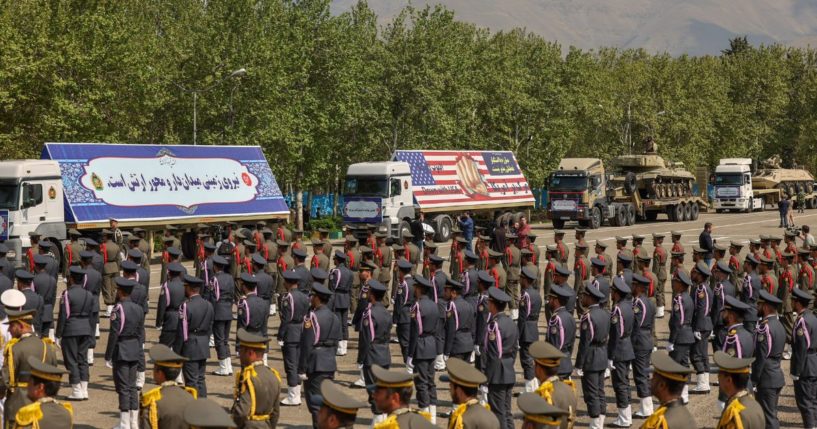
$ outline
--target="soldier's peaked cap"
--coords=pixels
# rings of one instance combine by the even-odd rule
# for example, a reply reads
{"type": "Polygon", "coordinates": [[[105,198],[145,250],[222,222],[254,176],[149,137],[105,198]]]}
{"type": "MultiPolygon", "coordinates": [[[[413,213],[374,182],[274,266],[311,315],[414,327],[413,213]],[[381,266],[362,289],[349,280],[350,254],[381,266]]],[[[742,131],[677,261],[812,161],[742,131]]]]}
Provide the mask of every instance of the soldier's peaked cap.
{"type": "Polygon", "coordinates": [[[182,363],[188,360],[188,358],[179,355],[170,348],[162,344],[158,344],[149,349],[149,355],[156,365],[174,368],[182,368],[182,363]]]}
{"type": "Polygon", "coordinates": [[[557,266],[555,270],[556,273],[563,276],[569,277],[572,273],[567,267],[561,266],[557,266]]]}
{"type": "Polygon", "coordinates": [[[329,408],[335,411],[352,416],[356,416],[359,408],[368,407],[368,403],[358,400],[342,390],[338,386],[334,381],[328,379],[321,381],[320,390],[320,395],[314,399],[316,403],[329,408]]]}
{"type": "Polygon", "coordinates": [[[311,276],[313,280],[320,281],[326,280],[328,277],[328,272],[318,267],[314,267],[310,269],[310,276],[311,276]]]}
{"type": "Polygon", "coordinates": [[[802,302],[807,303],[811,301],[812,297],[808,292],[803,290],[799,288],[793,288],[792,291],[792,297],[802,302]]]}
{"type": "Polygon", "coordinates": [[[778,305],[782,304],[782,300],[776,296],[771,294],[764,289],[761,289],[758,298],[758,302],[766,302],[774,305],[778,305]]]}
{"type": "Polygon", "coordinates": [[[651,361],[654,367],[656,373],[668,379],[681,382],[686,382],[692,369],[686,366],[680,364],[673,360],[665,350],[659,350],[651,353],[651,361]]]}
{"type": "Polygon", "coordinates": [[[720,370],[728,373],[745,374],[750,374],[750,368],[755,358],[742,358],[733,357],[726,353],[720,350],[715,352],[713,359],[716,365],[718,365],[720,370]]]}
{"type": "Polygon", "coordinates": [[[189,275],[190,274],[185,274],[183,280],[184,284],[188,285],[195,288],[200,287],[204,284],[203,280],[197,277],[189,275]]]}
{"type": "Polygon", "coordinates": [[[489,272],[482,270],[478,272],[478,281],[491,285],[495,283],[495,280],[493,276],[491,276],[489,272]]]}
{"type": "Polygon", "coordinates": [[[285,281],[293,283],[297,282],[301,280],[301,277],[299,273],[293,270],[287,270],[282,273],[282,275],[285,281]]]}
{"type": "Polygon", "coordinates": [[[737,311],[735,312],[742,313],[748,311],[751,307],[747,304],[743,302],[736,298],[729,295],[726,295],[723,309],[728,310],[737,311]]]}
{"type": "Polygon", "coordinates": [[[267,264],[267,260],[261,255],[257,253],[252,255],[252,262],[258,265],[259,265],[263,266],[267,264]]]}
{"type": "Polygon", "coordinates": [[[440,376],[440,380],[445,382],[449,381],[455,384],[466,387],[476,388],[487,382],[487,377],[472,365],[456,357],[448,358],[446,365],[447,367],[447,375],[440,376]]]}
{"type": "Polygon", "coordinates": [[[62,375],[67,372],[55,366],[42,362],[40,358],[35,356],[28,356],[28,363],[30,367],[31,376],[45,380],[57,382],[61,381],[62,375]]]}
{"type": "Polygon", "coordinates": [[[564,353],[552,344],[546,341],[537,341],[530,345],[529,352],[537,364],[538,364],[548,367],[556,367],[560,365],[560,360],[566,357],[564,353]]]}
{"type": "Polygon", "coordinates": [[[489,299],[502,303],[510,303],[511,298],[508,294],[499,288],[489,288],[489,299]]]}
{"type": "Polygon", "coordinates": [[[517,398],[517,406],[524,416],[524,420],[546,427],[558,427],[561,425],[563,416],[569,415],[568,411],[559,408],[549,403],[541,396],[532,392],[524,393],[517,398]]]}
{"type": "Polygon", "coordinates": [[[377,387],[392,388],[401,388],[414,386],[414,375],[410,374],[405,371],[394,371],[385,369],[378,365],[372,365],[371,369],[374,380],[374,385],[377,387]]]}
{"type": "Polygon", "coordinates": [[[225,266],[229,265],[229,261],[224,257],[219,255],[216,255],[212,257],[212,262],[217,265],[221,266],[225,266]]]}
{"type": "Polygon", "coordinates": [[[238,342],[241,347],[246,347],[258,349],[266,350],[269,339],[267,336],[257,334],[246,331],[244,328],[240,328],[237,333],[238,342]]]}
{"type": "Polygon", "coordinates": [[[257,283],[257,278],[251,274],[247,272],[244,272],[240,274],[239,278],[244,284],[251,285],[256,285],[257,283]]]}
{"type": "Polygon", "coordinates": [[[175,262],[174,262],[168,265],[168,271],[175,274],[180,274],[184,272],[185,270],[181,263],[175,262]]]}

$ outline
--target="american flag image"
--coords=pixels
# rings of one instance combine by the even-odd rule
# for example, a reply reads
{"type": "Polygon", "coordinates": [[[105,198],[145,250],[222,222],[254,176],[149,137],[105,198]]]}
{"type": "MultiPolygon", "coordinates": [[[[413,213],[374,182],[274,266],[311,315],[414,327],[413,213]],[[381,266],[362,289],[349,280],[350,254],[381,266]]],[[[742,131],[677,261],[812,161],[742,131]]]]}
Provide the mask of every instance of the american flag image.
{"type": "Polygon", "coordinates": [[[415,198],[421,208],[428,208],[458,206],[464,208],[489,205],[501,206],[534,205],[535,199],[512,151],[431,151],[397,151],[394,156],[394,160],[408,163],[410,167],[415,198]]]}

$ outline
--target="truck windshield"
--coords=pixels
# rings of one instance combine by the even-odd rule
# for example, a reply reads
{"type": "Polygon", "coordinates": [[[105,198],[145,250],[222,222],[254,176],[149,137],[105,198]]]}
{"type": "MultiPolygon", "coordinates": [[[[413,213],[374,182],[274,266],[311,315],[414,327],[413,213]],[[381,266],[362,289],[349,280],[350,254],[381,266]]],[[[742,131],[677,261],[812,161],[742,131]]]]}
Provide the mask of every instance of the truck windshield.
{"type": "Polygon", "coordinates": [[[388,182],[385,177],[360,177],[347,177],[344,188],[344,195],[349,196],[369,196],[387,198],[388,196],[388,182]]]}
{"type": "Polygon", "coordinates": [[[16,184],[0,183],[0,209],[17,210],[19,198],[18,197],[20,187],[16,184]]]}
{"type": "Polygon", "coordinates": [[[715,181],[714,185],[719,185],[738,186],[742,185],[742,174],[715,174],[715,181]]]}
{"type": "Polygon", "coordinates": [[[584,176],[563,176],[553,175],[550,180],[549,191],[579,191],[587,189],[588,185],[588,179],[584,176]]]}

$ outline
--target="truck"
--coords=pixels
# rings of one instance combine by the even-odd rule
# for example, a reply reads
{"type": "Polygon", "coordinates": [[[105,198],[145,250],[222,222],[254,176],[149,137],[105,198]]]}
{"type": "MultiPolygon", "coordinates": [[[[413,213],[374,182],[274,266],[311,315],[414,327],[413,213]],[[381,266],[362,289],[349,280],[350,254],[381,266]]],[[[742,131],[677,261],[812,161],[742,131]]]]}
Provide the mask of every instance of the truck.
{"type": "Polygon", "coordinates": [[[393,237],[401,237],[409,228],[409,220],[413,220],[421,210],[425,216],[425,223],[433,228],[435,241],[450,240],[452,228],[457,225],[457,216],[466,211],[472,212],[477,219],[493,219],[497,213],[517,211],[532,208],[535,203],[535,198],[513,153],[509,151],[422,150],[397,150],[389,161],[355,163],[347,168],[343,194],[343,224],[359,235],[365,234],[365,226],[373,224],[393,237]]]}
{"type": "MultiPolygon", "coordinates": [[[[97,236],[102,229],[109,227],[111,218],[117,220],[120,228],[140,227],[149,231],[163,229],[166,224],[187,225],[289,218],[289,210],[261,148],[257,146],[207,146],[76,143],[45,143],[40,159],[29,159],[0,161],[0,218],[2,222],[2,238],[10,251],[7,256],[18,266],[22,266],[22,256],[31,245],[29,233],[38,232],[44,240],[52,241],[56,259],[62,261],[62,252],[69,228],[76,229],[86,237],[97,236]]],[[[187,232],[182,237],[183,249],[195,249],[196,232],[187,232]]]]}
{"type": "Polygon", "coordinates": [[[801,192],[805,194],[805,208],[817,208],[817,195],[814,191],[814,177],[806,170],[801,168],[781,169],[779,157],[773,157],[761,163],[761,167],[754,172],[753,165],[753,160],[749,158],[733,158],[721,159],[710,180],[714,192],[713,199],[713,205],[717,213],[729,211],[735,211],[746,212],[763,210],[766,205],[776,205],[785,195],[796,201],[797,194],[801,192]]]}
{"type": "Polygon", "coordinates": [[[596,158],[566,158],[561,160],[558,169],[550,174],[548,182],[548,200],[545,212],[555,228],[563,228],[568,221],[577,221],[580,226],[591,229],[596,229],[607,223],[612,226],[629,226],[639,221],[655,221],[660,214],[665,214],[670,221],[682,221],[697,220],[700,211],[708,209],[707,201],[693,193],[694,178],[677,163],[668,165],[663,159],[652,153],[647,153],[640,155],[625,155],[613,159],[613,173],[607,173],[603,160],[596,158]]]}

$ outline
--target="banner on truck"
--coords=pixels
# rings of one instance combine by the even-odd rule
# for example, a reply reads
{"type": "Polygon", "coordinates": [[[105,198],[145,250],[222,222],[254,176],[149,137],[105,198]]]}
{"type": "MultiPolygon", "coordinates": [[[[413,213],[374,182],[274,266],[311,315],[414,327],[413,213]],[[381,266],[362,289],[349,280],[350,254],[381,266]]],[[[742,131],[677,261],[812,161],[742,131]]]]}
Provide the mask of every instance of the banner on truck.
{"type": "Polygon", "coordinates": [[[535,199],[513,153],[509,151],[397,151],[394,156],[395,160],[409,163],[416,202],[421,208],[489,206],[493,204],[510,205],[534,205],[535,199]]]}
{"type": "Polygon", "coordinates": [[[344,200],[343,207],[343,222],[367,223],[380,224],[383,219],[381,207],[381,198],[377,197],[355,197],[344,200]]]}
{"type": "Polygon", "coordinates": [[[213,217],[219,217],[288,214],[288,208],[263,152],[258,146],[208,146],[46,143],[41,158],[56,160],[60,166],[66,204],[66,223],[104,222],[113,217],[121,221],[213,217]]]}

